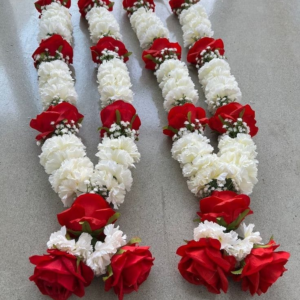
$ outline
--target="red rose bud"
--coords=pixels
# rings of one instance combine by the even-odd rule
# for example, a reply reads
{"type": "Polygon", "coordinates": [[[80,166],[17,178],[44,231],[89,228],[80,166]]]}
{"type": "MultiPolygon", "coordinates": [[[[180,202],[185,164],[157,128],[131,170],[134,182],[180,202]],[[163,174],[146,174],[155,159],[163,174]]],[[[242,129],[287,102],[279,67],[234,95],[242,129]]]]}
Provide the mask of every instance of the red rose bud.
{"type": "Polygon", "coordinates": [[[119,300],[123,300],[124,294],[128,294],[134,291],[137,291],[139,287],[148,277],[152,267],[154,259],[148,247],[143,247],[136,245],[128,245],[130,246],[125,246],[119,249],[119,252],[112,257],[111,262],[111,267],[109,272],[106,278],[104,278],[105,282],[105,292],[113,288],[114,292],[119,296],[119,300]]]}
{"type": "Polygon", "coordinates": [[[71,4],[71,0],[40,0],[35,2],[35,6],[39,13],[40,12],[41,14],[42,8],[43,7],[49,5],[53,2],[60,2],[61,4],[62,5],[68,8],[70,8],[71,4]]]}
{"type": "Polygon", "coordinates": [[[83,194],[76,199],[73,204],[70,208],[57,215],[58,221],[61,226],[65,226],[72,235],[79,236],[82,232],[87,231],[94,236],[99,236],[102,232],[103,228],[107,225],[115,222],[118,218],[119,214],[114,211],[105,200],[100,195],[94,194],[83,194]]]}
{"type": "Polygon", "coordinates": [[[73,64],[73,49],[71,45],[59,35],[55,34],[45,40],[42,40],[39,46],[35,51],[32,56],[34,60],[34,66],[37,68],[40,63],[44,61],[51,61],[59,59],[69,64],[73,64]]]}
{"type": "Polygon", "coordinates": [[[167,59],[181,59],[181,46],[177,43],[172,43],[166,38],[157,38],[153,43],[151,47],[147,50],[143,51],[142,58],[146,65],[145,67],[148,69],[154,70],[167,59]]]}
{"type": "Polygon", "coordinates": [[[209,238],[202,238],[197,242],[193,240],[188,242],[187,244],[178,248],[177,254],[182,257],[178,265],[179,272],[180,272],[184,279],[193,284],[198,285],[204,285],[210,293],[219,294],[221,289],[226,293],[228,289],[228,281],[227,277],[234,268],[236,261],[233,256],[223,256],[221,250],[221,244],[218,240],[209,238]]]}
{"type": "Polygon", "coordinates": [[[220,191],[222,192],[214,191],[210,197],[203,198],[200,202],[200,209],[201,211],[197,213],[200,216],[201,222],[208,221],[215,222],[225,227],[230,230],[234,230],[237,228],[247,215],[249,215],[253,213],[249,206],[250,204],[250,199],[247,195],[241,194],[237,194],[231,191],[220,191]]]}
{"type": "Polygon", "coordinates": [[[101,64],[103,61],[113,59],[115,56],[116,58],[115,53],[126,62],[128,61],[131,54],[126,48],[123,42],[122,42],[111,37],[103,37],[98,41],[97,45],[91,47],[92,58],[95,63],[101,64]],[[110,52],[115,52],[113,53],[108,53],[110,52]]]}
{"type": "Polygon", "coordinates": [[[123,8],[128,12],[126,13],[131,14],[137,10],[141,7],[145,7],[147,9],[153,9],[151,10],[155,11],[155,5],[154,0],[123,0],[123,8]]]}
{"type": "Polygon", "coordinates": [[[106,8],[108,11],[112,11],[113,10],[114,2],[113,2],[109,0],[79,0],[78,3],[79,10],[82,16],[85,17],[88,12],[95,6],[102,7],[106,8]]]}
{"type": "Polygon", "coordinates": [[[244,106],[235,102],[233,102],[218,108],[214,116],[209,119],[209,125],[211,129],[216,131],[221,134],[228,132],[230,137],[235,138],[238,133],[248,133],[252,137],[256,135],[258,131],[258,127],[256,127],[255,113],[249,105],[244,106]]]}
{"type": "Polygon", "coordinates": [[[71,132],[73,133],[77,132],[81,122],[84,116],[79,113],[76,107],[68,103],[64,102],[55,106],[49,106],[48,110],[43,112],[36,117],[36,119],[32,119],[30,123],[30,127],[42,133],[38,135],[36,137],[37,140],[45,139],[52,136],[52,134],[61,135],[65,133],[71,132]]]}
{"type": "Polygon", "coordinates": [[[183,11],[181,10],[187,9],[191,6],[195,4],[201,0],[170,0],[169,3],[171,8],[173,12],[174,13],[178,15],[183,11]]]}
{"type": "Polygon", "coordinates": [[[240,275],[236,277],[236,281],[242,280],[242,289],[245,291],[249,290],[252,295],[256,294],[261,295],[262,293],[266,293],[270,286],[276,282],[278,278],[282,276],[287,269],[283,266],[289,261],[290,253],[284,251],[280,251],[276,252],[275,251],[279,246],[272,239],[267,245],[263,246],[258,246],[258,248],[253,248],[251,252],[245,259],[245,264],[240,275]]]}
{"type": "Polygon", "coordinates": [[[117,100],[103,109],[100,114],[103,127],[100,127],[100,133],[102,138],[106,132],[108,136],[112,135],[115,137],[122,136],[120,135],[131,137],[138,138],[138,132],[140,125],[141,127],[141,122],[139,117],[136,113],[135,108],[131,104],[127,103],[122,100],[117,100]]]}
{"type": "Polygon", "coordinates": [[[189,131],[193,132],[197,130],[202,131],[207,122],[205,110],[200,107],[195,107],[192,103],[187,103],[181,106],[176,106],[171,109],[168,114],[168,126],[164,127],[163,133],[166,135],[173,137],[173,136],[178,134],[178,133],[181,128],[185,128],[189,131]]]}
{"type": "Polygon", "coordinates": [[[189,63],[195,64],[200,67],[201,66],[206,62],[208,62],[214,58],[218,57],[219,58],[224,58],[223,56],[225,52],[224,48],[224,44],[222,40],[220,39],[215,40],[215,39],[207,37],[204,37],[197,41],[188,52],[187,59],[189,63]]]}
{"type": "Polygon", "coordinates": [[[73,294],[79,297],[83,297],[85,293],[84,288],[90,285],[94,275],[91,269],[81,261],[78,264],[77,259],[74,255],[64,252],[56,250],[46,250],[50,255],[37,256],[33,256],[29,258],[32,264],[36,265],[33,275],[29,279],[35,283],[43,295],[47,295],[56,300],[66,300],[73,294]]]}

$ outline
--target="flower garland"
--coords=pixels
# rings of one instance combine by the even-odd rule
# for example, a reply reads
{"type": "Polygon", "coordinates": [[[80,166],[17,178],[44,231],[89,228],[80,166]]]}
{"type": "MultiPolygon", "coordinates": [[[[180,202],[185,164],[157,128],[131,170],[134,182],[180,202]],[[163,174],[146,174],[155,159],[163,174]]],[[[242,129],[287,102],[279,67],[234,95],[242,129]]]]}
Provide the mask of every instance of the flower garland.
{"type": "Polygon", "coordinates": [[[194,105],[198,98],[197,92],[189,76],[186,65],[180,61],[181,49],[179,44],[168,41],[168,32],[155,13],[154,0],[123,0],[123,7],[127,11],[133,29],[136,33],[142,48],[148,48],[142,55],[146,68],[154,70],[159,84],[163,92],[164,107],[168,113],[168,123],[163,132],[173,138],[172,156],[181,164],[184,177],[188,177],[188,187],[195,195],[203,198],[200,202],[199,225],[194,231],[194,239],[178,249],[177,254],[182,257],[178,266],[181,275],[192,284],[203,285],[211,292],[219,294],[221,290],[227,293],[228,285],[227,277],[231,276],[237,281],[242,281],[242,290],[250,290],[251,295],[264,293],[283,273],[290,255],[286,251],[274,252],[278,246],[272,237],[268,244],[263,244],[259,232],[253,232],[254,224],[246,225],[242,223],[246,216],[253,213],[250,208],[250,200],[248,196],[257,182],[257,173],[256,146],[251,138],[257,133],[255,113],[250,106],[239,104],[241,93],[235,79],[230,73],[230,67],[224,59],[223,41],[209,38],[213,34],[209,20],[205,18],[204,12],[199,9],[198,0],[175,0],[169,1],[173,10],[178,15],[183,26],[185,47],[194,43],[189,52],[188,61],[196,64],[199,69],[199,79],[204,88],[210,111],[216,114],[208,120],[203,109],[194,105]],[[215,155],[208,139],[204,135],[204,129],[207,125],[221,134],[218,147],[220,152],[215,155]]]}
{"type": "MultiPolygon", "coordinates": [[[[120,214],[110,207],[111,203],[116,210],[124,201],[125,193],[130,190],[132,179],[130,169],[140,160],[140,155],[134,142],[138,137],[141,122],[133,106],[129,103],[132,99],[131,85],[127,68],[122,65],[121,57],[126,54],[122,53],[110,61],[112,65],[103,63],[99,68],[98,77],[103,107],[101,118],[103,125],[101,129],[102,142],[98,146],[99,163],[95,167],[86,155],[85,146],[76,135],[79,131],[83,117],[76,108],[77,95],[69,66],[73,60],[71,15],[68,10],[71,4],[71,0],[39,0],[35,5],[40,14],[39,46],[33,55],[34,65],[38,69],[39,89],[44,111],[30,122],[30,126],[40,132],[36,137],[38,145],[42,145],[41,149],[40,162],[50,176],[49,180],[55,192],[57,192],[64,205],[71,207],[57,215],[58,221],[62,227],[59,231],[52,234],[47,244],[48,255],[30,257],[30,262],[36,266],[33,274],[30,278],[38,287],[42,294],[47,295],[56,300],[68,299],[71,295],[84,296],[84,288],[90,284],[94,276],[106,275],[104,279],[106,292],[112,288],[121,300],[124,294],[135,290],[148,278],[154,259],[148,247],[139,246],[140,238],[134,238],[128,242],[120,229],[114,225],[120,214]],[[117,74],[114,84],[107,78],[113,76],[117,74]]],[[[102,5],[105,1],[93,2],[93,6],[102,5]]],[[[91,1],[79,1],[85,4],[91,1]]],[[[110,43],[108,36],[105,41],[110,43]]],[[[111,53],[104,54],[110,57],[111,53]]],[[[98,26],[95,21],[93,26],[98,26]]]]}

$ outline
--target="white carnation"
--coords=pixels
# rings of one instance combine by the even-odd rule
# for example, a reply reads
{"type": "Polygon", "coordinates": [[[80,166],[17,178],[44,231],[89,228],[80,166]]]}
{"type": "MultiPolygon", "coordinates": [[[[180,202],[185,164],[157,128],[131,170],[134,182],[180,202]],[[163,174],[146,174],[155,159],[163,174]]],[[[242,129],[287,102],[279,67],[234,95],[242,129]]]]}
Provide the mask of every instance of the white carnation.
{"type": "Polygon", "coordinates": [[[77,136],[73,135],[64,135],[60,136],[54,136],[46,140],[42,147],[42,152],[40,156],[39,155],[41,165],[44,167],[47,174],[51,174],[55,171],[59,169],[64,160],[68,159],[77,158],[83,158],[86,154],[85,147],[81,141],[77,136]]]}
{"type": "Polygon", "coordinates": [[[54,99],[60,99],[71,104],[76,105],[77,99],[77,95],[73,82],[62,82],[64,81],[53,84],[45,84],[41,87],[39,89],[40,94],[43,106],[43,109],[46,110],[54,99]]]}
{"type": "Polygon", "coordinates": [[[83,259],[84,262],[86,262],[88,258],[89,258],[93,251],[93,247],[91,243],[93,238],[90,234],[86,233],[82,233],[79,238],[75,245],[74,250],[72,250],[72,254],[83,259]]]}
{"type": "Polygon", "coordinates": [[[188,69],[185,63],[177,59],[168,59],[170,60],[165,60],[159,67],[156,71],[155,74],[157,78],[157,80],[160,84],[162,81],[166,81],[170,76],[169,77],[170,72],[175,71],[181,74],[189,74],[188,71],[188,69]]]}
{"type": "Polygon", "coordinates": [[[231,247],[227,247],[226,251],[227,251],[228,254],[233,256],[235,257],[237,261],[242,261],[246,256],[250,254],[252,249],[253,249],[253,242],[252,244],[249,240],[245,239],[244,240],[238,239],[231,247]]]}
{"type": "Polygon", "coordinates": [[[133,103],[133,93],[131,89],[132,86],[129,73],[125,63],[121,60],[116,58],[102,63],[99,67],[97,76],[99,87],[98,85],[98,90],[101,96],[102,106],[104,107],[112,101],[121,99],[128,103],[133,103]]]}
{"type": "Polygon", "coordinates": [[[87,260],[87,264],[94,272],[96,276],[98,276],[106,273],[106,267],[110,264],[111,258],[118,250],[118,249],[126,244],[126,237],[120,229],[119,231],[119,226],[115,229],[113,224],[105,226],[104,233],[106,237],[104,242],[97,242],[95,246],[95,250],[92,254],[87,260]]]}
{"type": "Polygon", "coordinates": [[[99,152],[95,155],[99,157],[100,161],[113,161],[117,163],[118,164],[123,165],[126,169],[134,167],[134,162],[132,158],[126,151],[118,149],[113,150],[113,149],[106,148],[99,151],[99,152]]]}
{"type": "Polygon", "coordinates": [[[64,62],[61,60],[53,60],[55,61],[47,62],[42,62],[39,66],[38,71],[39,87],[43,87],[44,85],[49,84],[50,80],[57,78],[62,81],[67,82],[73,83],[73,79],[71,75],[71,72],[68,65],[64,62]]]}
{"type": "Polygon", "coordinates": [[[182,25],[184,44],[185,48],[191,45],[196,41],[204,37],[212,37],[214,33],[211,28],[211,23],[208,17],[204,8],[201,4],[197,3],[198,4],[192,5],[189,9],[183,10],[179,17],[180,24],[182,25]]]}
{"type": "Polygon", "coordinates": [[[118,23],[113,15],[106,8],[102,7],[95,6],[86,14],[86,18],[89,24],[89,29],[91,37],[92,42],[96,44],[100,38],[101,38],[109,34],[111,36],[112,36],[117,39],[121,39],[122,37],[120,33],[120,28],[118,23]]]}
{"type": "Polygon", "coordinates": [[[262,244],[262,239],[260,235],[260,232],[253,232],[253,230],[255,226],[254,224],[249,224],[248,226],[244,223],[242,223],[239,228],[241,228],[243,237],[251,242],[251,243],[256,244],[262,244]]]}
{"type": "Polygon", "coordinates": [[[169,38],[169,32],[165,27],[162,22],[155,13],[151,10],[146,10],[143,6],[137,10],[137,11],[133,13],[130,19],[131,24],[133,29],[137,35],[141,48],[145,48],[149,47],[152,42],[157,38],[169,38]]]}
{"type": "Polygon", "coordinates": [[[49,242],[48,240],[47,245],[48,249],[57,249],[65,252],[72,253],[73,250],[74,252],[75,246],[75,240],[68,240],[66,237],[67,231],[65,226],[63,226],[60,230],[51,234],[50,237],[49,242]]]}
{"type": "Polygon", "coordinates": [[[228,232],[230,233],[225,233],[226,229],[225,227],[221,226],[214,222],[206,221],[203,222],[205,223],[200,223],[198,227],[194,229],[194,241],[198,241],[202,238],[211,238],[219,240],[221,244],[221,249],[226,249],[231,247],[237,241],[238,237],[237,233],[233,231],[228,232]]]}
{"type": "Polygon", "coordinates": [[[46,8],[42,12],[39,25],[39,30],[38,41],[49,38],[52,34],[59,34],[70,43],[72,42],[72,29],[73,29],[71,21],[71,16],[69,10],[65,7],[55,2],[50,3],[52,4],[46,6],[46,8]]]}
{"type": "Polygon", "coordinates": [[[98,150],[101,151],[105,151],[105,149],[119,150],[123,150],[127,152],[131,157],[135,163],[139,162],[141,156],[136,145],[132,139],[124,136],[120,136],[120,137],[112,139],[105,137],[103,138],[101,143],[98,146],[98,150]]]}
{"type": "Polygon", "coordinates": [[[131,171],[123,166],[118,164],[114,161],[101,161],[95,166],[95,170],[104,172],[105,174],[104,178],[107,177],[111,177],[115,179],[119,184],[124,184],[126,191],[130,191],[133,179],[132,178],[131,171]]]}
{"type": "Polygon", "coordinates": [[[74,200],[74,197],[86,192],[88,183],[93,174],[93,165],[89,158],[85,157],[83,158],[76,158],[65,160],[57,171],[50,176],[49,180],[55,192],[57,192],[65,206],[71,206],[74,200]]]}

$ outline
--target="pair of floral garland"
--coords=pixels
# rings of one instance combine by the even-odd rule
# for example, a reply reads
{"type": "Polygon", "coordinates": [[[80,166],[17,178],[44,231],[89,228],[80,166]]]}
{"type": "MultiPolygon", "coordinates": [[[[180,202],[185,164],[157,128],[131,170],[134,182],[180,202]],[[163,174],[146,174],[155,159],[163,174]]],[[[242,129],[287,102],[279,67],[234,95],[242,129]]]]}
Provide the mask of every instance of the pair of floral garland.
{"type": "Polygon", "coordinates": [[[274,252],[278,246],[271,237],[269,244],[262,244],[259,232],[253,232],[254,224],[247,225],[241,223],[246,216],[253,213],[250,208],[250,200],[248,196],[257,182],[257,172],[256,147],[252,139],[257,132],[255,113],[248,104],[243,106],[237,103],[242,96],[235,79],[230,73],[230,67],[224,59],[223,41],[203,38],[212,34],[210,23],[196,1],[182,0],[169,1],[175,13],[180,14],[179,18],[183,26],[185,46],[193,44],[189,52],[188,61],[195,64],[199,69],[200,83],[204,86],[209,110],[216,114],[208,120],[205,116],[205,110],[194,105],[198,99],[197,92],[189,76],[187,66],[180,60],[182,47],[177,43],[171,43],[168,39],[168,31],[155,14],[155,5],[153,0],[124,0],[123,5],[129,16],[132,27],[136,33],[142,48],[147,48],[142,56],[147,68],[154,70],[159,84],[162,90],[169,123],[164,129],[164,133],[173,137],[172,156],[181,163],[184,176],[189,178],[188,187],[197,196],[201,196],[199,217],[200,224],[194,231],[194,239],[178,249],[177,254],[182,257],[177,268],[186,280],[193,284],[206,286],[209,292],[219,294],[221,290],[228,292],[228,277],[232,276],[236,281],[242,281],[242,290],[250,290],[251,295],[264,293],[285,271],[284,266],[289,258],[289,252],[274,252]],[[203,135],[206,124],[219,133],[219,154],[215,155],[208,139],[203,135]],[[239,234],[234,230],[239,230],[239,234]]]}
{"type": "MultiPolygon", "coordinates": [[[[113,77],[116,65],[120,70],[109,90],[105,95],[105,90],[99,87],[104,109],[100,112],[103,125],[101,129],[102,142],[98,146],[99,163],[94,167],[90,159],[86,157],[85,147],[77,136],[83,117],[75,107],[77,95],[69,66],[73,60],[71,15],[68,10],[71,4],[71,0],[39,0],[34,4],[40,13],[39,48],[33,53],[34,65],[38,69],[39,87],[44,112],[31,121],[30,126],[41,133],[35,138],[42,147],[40,162],[44,167],[54,191],[58,193],[64,205],[71,207],[56,216],[62,228],[57,232],[53,233],[47,243],[48,255],[30,257],[30,261],[36,266],[30,280],[35,282],[42,294],[47,295],[56,300],[68,299],[73,293],[81,298],[84,294],[84,288],[90,284],[94,276],[106,275],[104,279],[106,292],[111,289],[122,299],[124,294],[136,290],[148,277],[154,260],[148,247],[139,247],[140,238],[134,238],[128,242],[122,231],[114,225],[120,214],[110,207],[111,203],[116,209],[124,201],[125,193],[130,190],[132,179],[130,169],[141,158],[134,141],[138,136],[138,129],[141,123],[134,108],[126,98],[130,92],[130,81],[127,69],[123,65],[122,57],[117,58],[113,67],[105,63],[110,61],[110,53],[103,59],[98,74],[98,81],[109,82],[108,77],[113,77]],[[128,86],[123,90],[119,88],[125,80],[128,86]]],[[[97,10],[106,1],[79,1],[80,8],[86,6],[89,12],[97,10]]]]}

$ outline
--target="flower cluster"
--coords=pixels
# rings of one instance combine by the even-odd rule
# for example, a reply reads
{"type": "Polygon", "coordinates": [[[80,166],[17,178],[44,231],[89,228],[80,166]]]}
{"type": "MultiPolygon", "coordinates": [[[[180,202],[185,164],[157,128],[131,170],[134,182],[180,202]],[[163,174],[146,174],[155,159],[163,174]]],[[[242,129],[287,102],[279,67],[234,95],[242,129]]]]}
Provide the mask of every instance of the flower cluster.
{"type": "Polygon", "coordinates": [[[127,12],[129,17],[140,8],[145,8],[146,10],[150,10],[155,11],[155,5],[154,0],[123,0],[123,6],[124,8],[127,12]]]}
{"type": "Polygon", "coordinates": [[[218,147],[220,152],[216,155],[206,139],[201,132],[195,132],[189,133],[175,140],[172,149],[173,157],[180,162],[183,170],[183,175],[188,178],[188,187],[195,195],[203,197],[200,202],[200,224],[194,231],[194,239],[178,249],[177,254],[182,257],[179,263],[178,268],[182,276],[192,284],[203,285],[211,292],[219,294],[221,290],[227,293],[228,285],[228,277],[232,275],[235,281],[241,281],[243,291],[249,290],[252,295],[266,293],[269,288],[286,271],[284,267],[290,256],[288,252],[274,252],[278,246],[271,237],[269,244],[263,244],[259,232],[253,232],[254,224],[246,225],[242,222],[246,216],[253,213],[249,206],[251,201],[248,196],[257,182],[257,173],[256,146],[251,138],[257,134],[258,130],[256,126],[255,113],[249,105],[242,105],[238,103],[241,99],[241,92],[235,79],[231,74],[229,64],[225,61],[224,52],[224,45],[221,39],[216,40],[212,38],[211,24],[204,8],[199,4],[193,4],[190,0],[187,5],[180,0],[170,0],[170,6],[179,17],[182,27],[185,46],[189,47],[187,61],[197,66],[199,79],[204,91],[209,111],[214,114],[207,122],[210,128],[220,134],[218,147]]]}
{"type": "Polygon", "coordinates": [[[40,42],[48,38],[54,34],[58,34],[62,36],[68,43],[72,43],[72,31],[73,29],[71,21],[71,16],[68,9],[64,6],[57,2],[53,2],[48,5],[42,10],[40,19],[38,41],[40,42]]]}
{"type": "Polygon", "coordinates": [[[254,224],[245,225],[243,221],[246,216],[253,213],[250,208],[250,198],[245,195],[237,195],[236,193],[228,191],[215,192],[210,196],[200,201],[200,224],[194,231],[194,239],[178,249],[177,254],[182,257],[179,263],[178,268],[182,276],[192,284],[203,285],[211,292],[217,294],[222,290],[226,293],[228,289],[228,281],[227,277],[233,276],[236,281],[242,281],[242,286],[245,291],[249,289],[252,295],[257,294],[265,293],[272,284],[282,275],[285,270],[284,266],[287,262],[290,254],[286,252],[273,252],[278,247],[271,237],[269,244],[263,244],[262,239],[259,232],[253,232],[254,224]],[[276,272],[268,275],[268,271],[272,271],[276,264],[276,272]],[[212,263],[216,264],[214,268],[209,267],[212,263]],[[217,259],[212,260],[212,257],[220,257],[217,259]],[[255,265],[252,261],[256,261],[255,265]],[[212,276],[215,280],[211,280],[212,276]],[[200,269],[207,272],[200,271],[200,269]]]}
{"type": "Polygon", "coordinates": [[[112,11],[113,10],[114,2],[113,2],[109,0],[79,0],[78,3],[79,10],[82,16],[85,17],[88,12],[92,10],[92,8],[97,7],[102,7],[107,10],[110,11],[112,11]]]}
{"type": "Polygon", "coordinates": [[[48,295],[54,299],[67,300],[73,293],[81,298],[84,294],[84,288],[90,284],[94,276],[107,275],[103,279],[106,281],[105,286],[106,291],[112,287],[119,296],[119,299],[123,299],[123,289],[130,290],[139,286],[148,277],[154,260],[148,247],[141,247],[137,244],[141,241],[137,238],[127,242],[126,237],[120,229],[113,224],[118,219],[119,214],[114,211],[100,195],[84,194],[77,198],[70,209],[58,214],[57,218],[62,227],[59,231],[52,233],[47,245],[49,255],[39,256],[31,256],[30,261],[36,266],[34,273],[29,279],[35,282],[38,287],[43,294],[48,295]],[[120,264],[120,260],[129,262],[126,264],[120,264]],[[133,275],[135,279],[128,281],[128,278],[133,275]],[[141,272],[136,272],[136,268],[144,270],[141,272]],[[67,276],[57,276],[64,273],[67,276]],[[72,284],[68,283],[71,279],[72,284]]]}
{"type": "Polygon", "coordinates": [[[70,8],[71,4],[71,0],[39,0],[35,2],[35,6],[38,11],[39,12],[41,13],[43,9],[46,9],[48,5],[49,5],[53,2],[59,3],[60,4],[66,7],[66,8],[70,8]]]}
{"type": "Polygon", "coordinates": [[[108,61],[113,59],[116,58],[122,59],[124,62],[128,61],[129,58],[128,58],[131,54],[126,48],[124,44],[120,41],[108,36],[107,37],[101,38],[95,46],[91,47],[92,57],[94,62],[100,64],[105,61],[108,61]]]}
{"type": "Polygon", "coordinates": [[[179,15],[180,15],[182,11],[189,8],[196,3],[197,3],[201,0],[170,0],[169,3],[172,10],[174,14],[179,15]]]}
{"type": "MultiPolygon", "coordinates": [[[[137,36],[140,43],[141,48],[149,48],[156,39],[161,38],[169,38],[169,32],[162,22],[155,13],[153,9],[149,10],[144,7],[140,7],[134,12],[130,16],[130,22],[133,29],[137,36]]],[[[123,5],[124,7],[124,2],[123,5]]]]}

